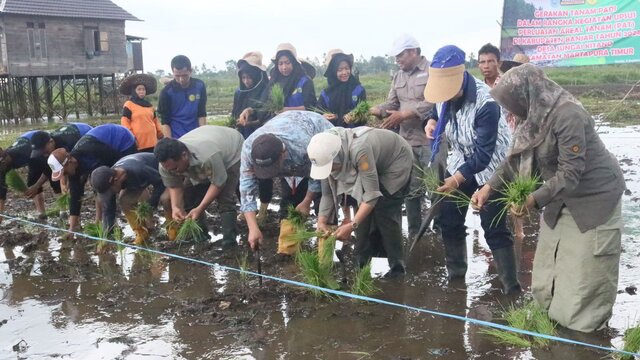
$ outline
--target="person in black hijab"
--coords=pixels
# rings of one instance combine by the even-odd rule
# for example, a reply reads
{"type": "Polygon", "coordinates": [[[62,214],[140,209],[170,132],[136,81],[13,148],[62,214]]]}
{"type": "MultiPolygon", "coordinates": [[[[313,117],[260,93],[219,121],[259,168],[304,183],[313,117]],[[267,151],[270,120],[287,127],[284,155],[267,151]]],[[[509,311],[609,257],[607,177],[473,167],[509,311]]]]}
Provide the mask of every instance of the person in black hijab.
{"type": "Polygon", "coordinates": [[[308,110],[316,105],[316,98],[315,91],[312,79],[315,75],[315,69],[309,64],[298,60],[296,50],[290,43],[283,43],[278,46],[276,56],[273,60],[275,65],[271,72],[271,80],[269,86],[269,91],[276,83],[281,86],[285,95],[285,99],[283,111],[292,110],[308,110]]]}
{"type": "Polygon", "coordinates": [[[354,109],[359,102],[366,100],[366,92],[356,77],[352,74],[353,60],[353,55],[348,55],[339,49],[333,49],[328,52],[327,57],[327,69],[324,75],[327,79],[328,83],[328,87],[322,91],[318,100],[318,107],[324,111],[329,112],[323,116],[337,126],[352,128],[358,125],[345,123],[344,116],[354,109]]]}
{"type": "Polygon", "coordinates": [[[235,91],[232,111],[231,116],[238,121],[238,129],[242,134],[245,139],[259,127],[263,124],[265,116],[260,111],[262,100],[266,95],[266,91],[269,81],[264,65],[262,65],[262,54],[259,52],[249,52],[242,57],[237,63],[239,82],[239,88],[235,91]]]}

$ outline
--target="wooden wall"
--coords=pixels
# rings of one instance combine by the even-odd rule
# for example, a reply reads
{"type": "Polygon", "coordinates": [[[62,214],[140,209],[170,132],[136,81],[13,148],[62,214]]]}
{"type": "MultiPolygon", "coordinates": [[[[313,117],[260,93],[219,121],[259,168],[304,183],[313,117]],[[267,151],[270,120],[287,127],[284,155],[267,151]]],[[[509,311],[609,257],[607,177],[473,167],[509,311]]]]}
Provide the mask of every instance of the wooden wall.
{"type": "Polygon", "coordinates": [[[0,20],[4,34],[3,39],[6,43],[6,64],[0,64],[0,69],[5,68],[7,73],[14,77],[21,76],[46,76],[124,73],[127,69],[127,62],[125,28],[125,22],[118,20],[77,19],[71,18],[37,17],[4,14],[0,20]],[[33,23],[35,28],[30,31],[40,33],[39,25],[44,23],[44,41],[40,40],[45,48],[46,57],[42,58],[42,52],[37,52],[36,57],[32,56],[34,52],[29,46],[34,42],[30,39],[28,23],[33,23]],[[92,33],[94,29],[100,32],[96,36],[103,35],[103,46],[108,47],[107,51],[93,52],[93,37],[92,33]],[[104,37],[106,32],[106,42],[104,37]]]}

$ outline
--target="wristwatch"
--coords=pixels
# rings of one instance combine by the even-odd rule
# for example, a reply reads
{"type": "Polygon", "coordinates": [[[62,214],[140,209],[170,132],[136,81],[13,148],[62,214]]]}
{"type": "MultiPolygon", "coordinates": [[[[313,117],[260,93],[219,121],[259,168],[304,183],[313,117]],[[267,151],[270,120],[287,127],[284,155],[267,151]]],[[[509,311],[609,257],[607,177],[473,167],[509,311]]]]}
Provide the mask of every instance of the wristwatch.
{"type": "Polygon", "coordinates": [[[357,230],[358,226],[358,224],[359,223],[355,222],[350,223],[352,224],[352,228],[354,231],[357,230]]]}

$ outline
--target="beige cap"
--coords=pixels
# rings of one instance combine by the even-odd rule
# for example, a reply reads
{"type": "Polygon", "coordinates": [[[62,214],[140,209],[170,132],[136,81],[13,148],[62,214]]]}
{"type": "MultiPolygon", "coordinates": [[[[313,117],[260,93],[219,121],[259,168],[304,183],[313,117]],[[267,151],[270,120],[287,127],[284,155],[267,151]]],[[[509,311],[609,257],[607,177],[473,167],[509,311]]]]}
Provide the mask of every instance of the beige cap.
{"type": "MultiPolygon", "coordinates": [[[[300,63],[302,61],[298,58],[296,48],[290,43],[282,43],[278,45],[276,52],[276,57],[279,52],[283,51],[287,51],[291,53],[296,60],[300,63]]],[[[275,56],[273,59],[272,57],[272,62],[276,62],[277,60],[275,56]]]]}
{"type": "Polygon", "coordinates": [[[311,179],[325,179],[330,175],[333,163],[333,159],[337,156],[342,146],[342,142],[339,136],[332,133],[325,132],[314,135],[311,139],[307,149],[308,156],[312,164],[310,174],[311,179]]]}
{"type": "Polygon", "coordinates": [[[246,63],[251,66],[258,68],[263,71],[266,71],[266,67],[262,63],[263,56],[261,52],[257,51],[247,52],[238,62],[238,68],[241,62],[242,62],[246,63]]]}
{"type": "Polygon", "coordinates": [[[325,59],[324,66],[328,67],[331,61],[336,55],[341,54],[342,54],[348,57],[351,64],[353,64],[354,60],[354,58],[353,54],[347,54],[341,49],[332,49],[327,52],[325,59]]]}

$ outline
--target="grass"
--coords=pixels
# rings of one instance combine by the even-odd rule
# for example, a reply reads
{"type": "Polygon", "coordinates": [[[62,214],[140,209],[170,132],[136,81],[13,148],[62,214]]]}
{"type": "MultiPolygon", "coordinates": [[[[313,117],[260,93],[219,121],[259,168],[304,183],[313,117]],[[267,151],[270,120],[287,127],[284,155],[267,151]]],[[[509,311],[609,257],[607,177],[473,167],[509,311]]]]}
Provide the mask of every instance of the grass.
{"type": "Polygon", "coordinates": [[[351,124],[355,124],[362,125],[367,123],[370,117],[369,110],[371,109],[371,105],[366,101],[360,101],[352,111],[348,113],[345,117],[345,122],[351,124]],[[349,119],[349,121],[346,120],[349,119]]]}
{"type": "Polygon", "coordinates": [[[514,180],[508,183],[503,180],[504,188],[499,192],[503,195],[493,201],[497,202],[504,206],[492,221],[492,223],[496,223],[500,221],[509,210],[511,206],[522,206],[526,203],[528,196],[536,190],[542,182],[538,176],[523,176],[517,175],[514,180]]]}
{"type": "MultiPolygon", "coordinates": [[[[504,318],[509,326],[520,329],[543,334],[556,336],[555,324],[548,316],[546,312],[537,305],[534,301],[531,301],[519,309],[512,305],[505,313],[504,318]]],[[[525,348],[532,347],[547,347],[550,340],[538,337],[534,337],[496,329],[487,329],[480,332],[492,337],[497,343],[525,348]]]]}
{"type": "MultiPolygon", "coordinates": [[[[632,328],[627,329],[624,334],[623,338],[624,344],[623,350],[626,351],[636,353],[640,352],[640,325],[632,328]]],[[[625,354],[620,354],[618,358],[621,360],[633,360],[633,356],[625,354]]]]}
{"type": "Polygon", "coordinates": [[[11,169],[6,173],[5,178],[6,183],[8,187],[12,190],[20,193],[24,193],[27,189],[27,185],[22,178],[15,169],[11,169]]]}
{"type": "Polygon", "coordinates": [[[379,291],[379,288],[375,286],[374,281],[371,275],[371,260],[365,266],[355,272],[354,279],[351,288],[351,293],[356,295],[367,296],[375,293],[379,291]]]}
{"type": "Polygon", "coordinates": [[[180,241],[184,241],[195,240],[200,239],[204,231],[199,225],[196,220],[190,218],[186,218],[182,223],[179,228],[176,240],[180,241]]]}
{"type": "Polygon", "coordinates": [[[232,116],[228,116],[223,119],[222,126],[233,128],[236,128],[237,126],[237,120],[232,116]]]}
{"type": "Polygon", "coordinates": [[[140,226],[145,226],[146,222],[153,214],[154,208],[146,201],[139,201],[134,211],[136,219],[137,224],[140,226]]]}

